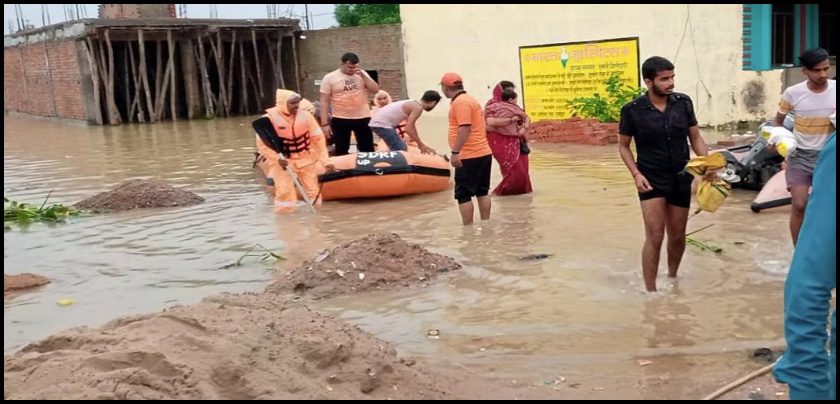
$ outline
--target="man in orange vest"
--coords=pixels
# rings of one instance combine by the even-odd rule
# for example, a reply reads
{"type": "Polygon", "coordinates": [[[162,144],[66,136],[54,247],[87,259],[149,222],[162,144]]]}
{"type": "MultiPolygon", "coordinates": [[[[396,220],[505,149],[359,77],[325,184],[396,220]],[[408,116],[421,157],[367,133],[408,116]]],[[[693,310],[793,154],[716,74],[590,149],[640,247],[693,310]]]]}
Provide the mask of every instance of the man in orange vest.
{"type": "Polygon", "coordinates": [[[256,141],[258,150],[268,161],[271,166],[268,174],[274,179],[275,193],[275,212],[291,212],[298,203],[298,197],[293,180],[286,167],[291,167],[299,179],[304,191],[315,206],[320,206],[321,202],[317,171],[317,163],[322,163],[328,172],[334,171],[336,167],[329,161],[324,135],[315,117],[309,112],[300,108],[302,97],[298,94],[288,90],[278,89],[276,95],[276,106],[266,110],[266,116],[270,120],[275,133],[280,140],[279,152],[265,144],[258,135],[256,141]]]}

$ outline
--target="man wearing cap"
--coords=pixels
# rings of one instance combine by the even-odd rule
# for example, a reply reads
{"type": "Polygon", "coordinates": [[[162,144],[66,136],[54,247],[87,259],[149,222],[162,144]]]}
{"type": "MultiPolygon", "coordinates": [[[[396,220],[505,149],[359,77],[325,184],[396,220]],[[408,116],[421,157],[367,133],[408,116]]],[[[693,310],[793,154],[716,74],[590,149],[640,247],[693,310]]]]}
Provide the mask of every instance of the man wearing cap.
{"type": "Polygon", "coordinates": [[[455,198],[458,202],[463,225],[473,224],[474,209],[472,198],[476,196],[481,220],[490,219],[491,201],[488,195],[492,161],[492,153],[486,138],[485,121],[480,104],[464,90],[462,77],[455,73],[445,73],[441,79],[441,88],[445,96],[451,100],[448,137],[451,154],[451,163],[455,170],[455,198]]]}

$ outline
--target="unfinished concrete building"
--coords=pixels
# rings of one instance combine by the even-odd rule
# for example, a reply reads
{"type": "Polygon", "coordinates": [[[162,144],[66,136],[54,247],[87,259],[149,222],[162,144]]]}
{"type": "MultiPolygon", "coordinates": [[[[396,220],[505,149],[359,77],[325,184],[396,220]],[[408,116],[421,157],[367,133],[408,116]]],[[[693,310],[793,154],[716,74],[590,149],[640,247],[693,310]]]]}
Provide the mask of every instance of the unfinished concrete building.
{"type": "MultiPolygon", "coordinates": [[[[221,20],[164,18],[85,19],[47,26],[4,37],[4,110],[63,118],[82,119],[95,124],[111,124],[257,114],[274,103],[274,89],[281,87],[301,91],[301,76],[297,47],[301,30],[296,19],[221,20]]],[[[117,5],[103,5],[99,12],[108,15],[104,10],[117,5]]],[[[114,13],[127,11],[112,7],[114,13]]]]}
{"type": "Polygon", "coordinates": [[[133,18],[176,18],[176,4],[100,4],[98,7],[98,17],[108,19],[133,18]]]}

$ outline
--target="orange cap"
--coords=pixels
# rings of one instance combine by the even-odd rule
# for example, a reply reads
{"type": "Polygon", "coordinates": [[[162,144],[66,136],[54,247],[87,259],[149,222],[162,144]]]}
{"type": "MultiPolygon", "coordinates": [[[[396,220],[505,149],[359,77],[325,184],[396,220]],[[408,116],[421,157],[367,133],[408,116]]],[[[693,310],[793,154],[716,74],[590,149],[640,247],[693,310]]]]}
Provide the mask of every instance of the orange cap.
{"type": "Polygon", "coordinates": [[[448,87],[451,87],[464,84],[462,79],[461,76],[456,73],[452,72],[448,72],[443,75],[441,79],[440,83],[448,87]]]}

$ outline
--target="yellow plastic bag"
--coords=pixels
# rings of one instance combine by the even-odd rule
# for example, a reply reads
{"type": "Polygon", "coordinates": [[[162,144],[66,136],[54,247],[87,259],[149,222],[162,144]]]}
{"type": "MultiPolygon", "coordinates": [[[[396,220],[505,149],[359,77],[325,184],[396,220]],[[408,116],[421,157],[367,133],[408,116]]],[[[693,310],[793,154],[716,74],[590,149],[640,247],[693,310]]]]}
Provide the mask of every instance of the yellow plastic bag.
{"type": "Polygon", "coordinates": [[[726,161],[725,156],[719,153],[713,153],[707,156],[697,156],[691,159],[687,164],[685,168],[686,171],[696,176],[704,176],[707,170],[717,170],[726,167],[726,161]]]}
{"type": "Polygon", "coordinates": [[[763,126],[760,133],[767,140],[769,144],[775,145],[778,152],[781,156],[786,158],[789,154],[795,150],[797,145],[795,137],[792,132],[784,127],[763,126]]]}
{"type": "Polygon", "coordinates": [[[718,179],[711,181],[703,179],[697,187],[696,196],[700,211],[701,210],[711,212],[715,212],[723,203],[725,199],[729,196],[731,189],[731,185],[722,179],[718,179]]]}
{"type": "Polygon", "coordinates": [[[731,190],[731,185],[720,177],[713,180],[709,180],[704,177],[708,170],[717,170],[726,167],[726,159],[721,153],[713,153],[708,156],[698,156],[691,159],[687,164],[685,170],[695,176],[702,178],[696,190],[696,196],[699,206],[698,210],[702,210],[710,212],[715,212],[729,195],[731,190]]]}

